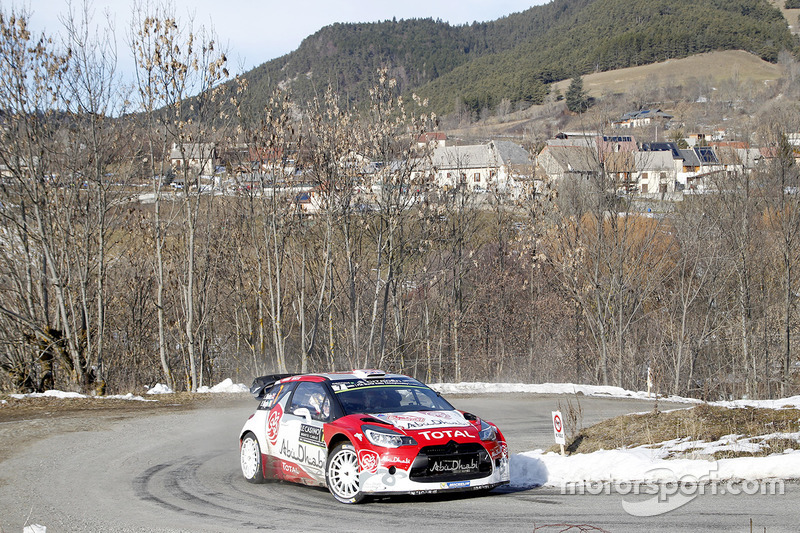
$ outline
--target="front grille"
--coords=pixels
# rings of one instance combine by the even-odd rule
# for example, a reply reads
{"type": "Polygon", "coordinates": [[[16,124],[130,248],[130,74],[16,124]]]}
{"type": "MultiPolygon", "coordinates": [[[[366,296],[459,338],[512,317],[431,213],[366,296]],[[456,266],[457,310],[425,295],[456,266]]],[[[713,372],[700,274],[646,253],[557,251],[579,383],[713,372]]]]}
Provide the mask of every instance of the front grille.
{"type": "Polygon", "coordinates": [[[423,447],[413,463],[409,475],[411,480],[423,482],[433,482],[477,479],[490,475],[492,471],[492,462],[484,447],[477,443],[467,443],[461,444],[451,441],[445,445],[423,447]]]}

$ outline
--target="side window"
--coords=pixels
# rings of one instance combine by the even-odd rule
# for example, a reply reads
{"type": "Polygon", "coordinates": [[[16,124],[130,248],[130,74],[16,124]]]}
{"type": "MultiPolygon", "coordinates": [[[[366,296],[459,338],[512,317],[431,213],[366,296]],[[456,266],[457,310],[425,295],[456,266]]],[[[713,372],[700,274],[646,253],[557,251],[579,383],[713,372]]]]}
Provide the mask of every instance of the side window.
{"type": "Polygon", "coordinates": [[[310,382],[300,382],[292,398],[288,412],[295,414],[297,409],[304,408],[308,409],[312,419],[319,421],[329,422],[331,413],[331,399],[324,385],[320,383],[310,382]]]}
{"type": "Polygon", "coordinates": [[[274,385],[265,395],[263,400],[259,405],[259,409],[271,410],[274,406],[282,401],[293,388],[294,383],[283,383],[285,384],[274,385]]]}
{"type": "Polygon", "coordinates": [[[281,388],[278,393],[275,401],[273,405],[277,404],[282,402],[286,397],[294,388],[294,383],[281,384],[281,388]]]}

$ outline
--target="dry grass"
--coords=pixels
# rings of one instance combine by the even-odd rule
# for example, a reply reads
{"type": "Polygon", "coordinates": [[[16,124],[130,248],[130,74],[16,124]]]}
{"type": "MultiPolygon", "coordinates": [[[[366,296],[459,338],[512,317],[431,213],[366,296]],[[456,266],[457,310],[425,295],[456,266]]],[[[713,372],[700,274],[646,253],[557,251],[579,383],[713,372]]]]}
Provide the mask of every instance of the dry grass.
{"type": "MultiPolygon", "coordinates": [[[[782,77],[782,67],[762,60],[757,56],[741,50],[733,50],[706,53],[680,59],[582,76],[584,88],[592,97],[599,98],[616,94],[630,94],[635,86],[666,87],[688,86],[701,78],[718,84],[735,78],[738,83],[748,83],[761,85],[774,83],[782,77]]],[[[522,111],[512,113],[501,119],[494,117],[482,122],[463,128],[450,128],[447,135],[457,138],[487,138],[497,135],[520,135],[539,118],[557,113],[559,108],[546,105],[530,107],[522,111]]],[[[572,80],[568,79],[553,84],[551,91],[565,93],[572,80]]]]}
{"type": "MultiPolygon", "coordinates": [[[[770,83],[779,79],[782,73],[780,66],[765,61],[754,55],[744,51],[733,50],[700,54],[685,58],[583,76],[584,89],[592,96],[601,97],[606,94],[620,94],[629,92],[633,86],[643,84],[651,81],[656,84],[685,85],[693,78],[708,78],[716,82],[736,77],[740,80],[762,83],[770,83]]],[[[564,80],[553,85],[553,91],[558,90],[564,94],[572,80],[564,80]]]]}
{"type": "Polygon", "coordinates": [[[176,393],[167,395],[144,396],[147,401],[101,398],[55,398],[47,397],[14,399],[9,395],[0,395],[0,400],[4,400],[8,403],[0,403],[0,423],[13,421],[46,418],[54,416],[66,417],[96,413],[118,415],[148,411],[160,412],[164,410],[188,409],[225,401],[232,398],[241,398],[241,395],[176,393]]]}
{"type": "MultiPolygon", "coordinates": [[[[732,409],[705,405],[663,413],[658,412],[621,416],[604,421],[579,432],[566,448],[571,453],[589,453],[594,451],[656,444],[675,439],[687,439],[709,442],[717,441],[724,436],[734,434],[754,437],[777,433],[791,433],[800,431],[800,409],[776,409],[742,408],[732,409]]],[[[797,448],[800,444],[794,439],[773,439],[766,442],[770,445],[758,453],[722,452],[714,454],[714,458],[740,456],[764,455],[797,448]]]]}

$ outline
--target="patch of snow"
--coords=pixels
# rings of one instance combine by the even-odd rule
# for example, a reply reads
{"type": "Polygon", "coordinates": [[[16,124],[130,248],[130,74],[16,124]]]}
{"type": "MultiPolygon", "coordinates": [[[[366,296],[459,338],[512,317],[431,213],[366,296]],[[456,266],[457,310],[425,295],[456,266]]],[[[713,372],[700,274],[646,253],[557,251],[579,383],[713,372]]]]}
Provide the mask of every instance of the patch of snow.
{"type": "Polygon", "coordinates": [[[154,386],[148,389],[146,393],[147,395],[154,394],[171,394],[175,392],[165,384],[158,383],[154,386]]]}
{"type": "Polygon", "coordinates": [[[202,386],[198,388],[197,393],[236,393],[249,392],[249,388],[243,384],[234,384],[230,378],[227,378],[213,387],[202,386]]]}
{"type": "Polygon", "coordinates": [[[87,395],[74,392],[68,392],[56,390],[48,390],[42,393],[14,394],[10,394],[11,397],[16,399],[31,398],[41,398],[45,397],[49,398],[68,399],[85,398],[108,399],[112,399],[138,401],[154,401],[152,400],[146,400],[141,396],[136,396],[131,393],[124,395],[96,396],[87,395]]]}
{"type": "MultiPolygon", "coordinates": [[[[608,386],[583,385],[568,383],[549,383],[539,384],[471,382],[469,383],[437,383],[428,385],[433,389],[443,394],[483,394],[506,393],[553,394],[582,394],[587,396],[647,400],[655,400],[655,395],[642,391],[631,391],[620,387],[608,386]]],[[[795,396],[784,399],[768,400],[753,400],[745,399],[707,402],[708,405],[732,408],[743,407],[768,408],[778,409],[787,408],[795,408],[800,409],[800,396],[795,396]]],[[[665,402],[699,404],[704,402],[698,399],[678,396],[664,396],[658,395],[658,400],[665,402]]]]}
{"type": "Polygon", "coordinates": [[[23,529],[23,533],[46,533],[47,528],[44,526],[37,524],[31,524],[33,525],[25,526],[23,529]]]}
{"type": "MultiPolygon", "coordinates": [[[[473,383],[439,383],[428,385],[433,389],[444,394],[470,394],[503,393],[557,394],[582,394],[586,396],[654,400],[656,395],[641,391],[637,392],[624,389],[620,387],[608,386],[583,385],[568,383],[553,383],[535,384],[513,383],[495,383],[475,382],[473,383]]],[[[659,400],[664,401],[684,403],[702,403],[700,400],[675,396],[659,396],[659,400]]]]}
{"type": "Polygon", "coordinates": [[[744,399],[728,401],[721,401],[709,402],[709,404],[719,406],[733,408],[749,407],[760,408],[770,408],[774,409],[791,408],[800,408],[800,396],[793,396],[785,399],[767,400],[754,400],[744,399]]]}
{"type": "Polygon", "coordinates": [[[745,457],[715,460],[691,459],[665,459],[660,455],[664,452],[641,447],[630,449],[602,450],[590,453],[565,456],[556,453],[537,450],[516,454],[511,457],[511,486],[521,488],[541,486],[561,487],[570,484],[636,482],[653,483],[679,481],[688,482],[744,480],[787,479],[800,478],[800,452],[795,451],[762,457],[745,457]]]}
{"type": "Polygon", "coordinates": [[[42,393],[12,394],[10,394],[11,397],[16,399],[49,397],[58,398],[85,398],[86,396],[78,393],[72,392],[67,392],[55,390],[49,390],[42,393]]]}

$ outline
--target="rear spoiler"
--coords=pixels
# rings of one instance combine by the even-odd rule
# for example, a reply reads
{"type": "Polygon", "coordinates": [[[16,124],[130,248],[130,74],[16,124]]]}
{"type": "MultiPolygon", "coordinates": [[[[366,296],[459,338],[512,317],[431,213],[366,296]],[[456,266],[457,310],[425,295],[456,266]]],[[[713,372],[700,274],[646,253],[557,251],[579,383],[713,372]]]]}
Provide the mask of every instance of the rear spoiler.
{"type": "Polygon", "coordinates": [[[276,382],[284,378],[293,376],[298,374],[272,374],[255,378],[250,388],[250,393],[259,401],[264,399],[264,392],[271,387],[276,382]]]}

